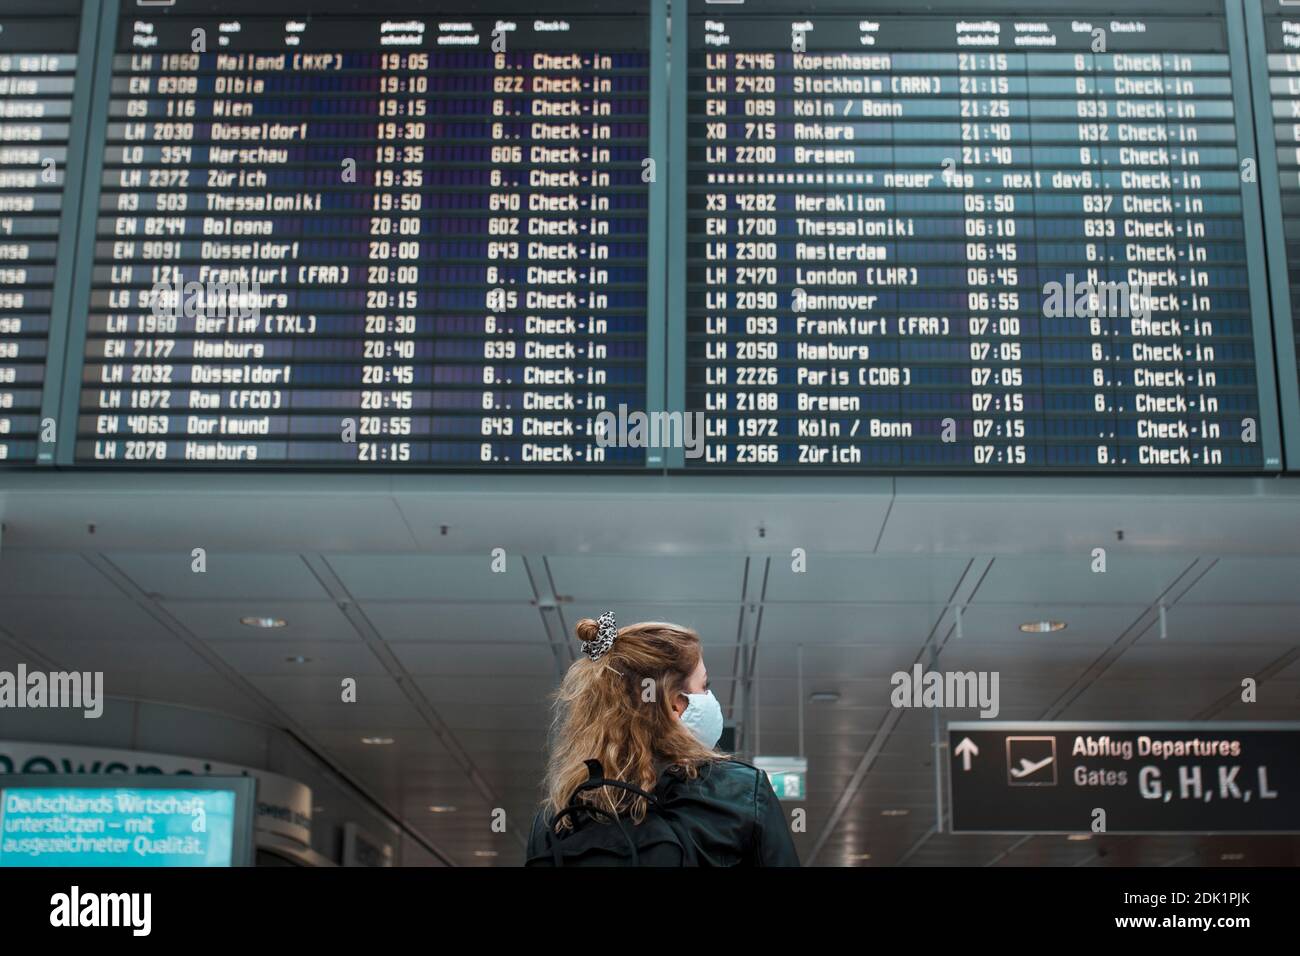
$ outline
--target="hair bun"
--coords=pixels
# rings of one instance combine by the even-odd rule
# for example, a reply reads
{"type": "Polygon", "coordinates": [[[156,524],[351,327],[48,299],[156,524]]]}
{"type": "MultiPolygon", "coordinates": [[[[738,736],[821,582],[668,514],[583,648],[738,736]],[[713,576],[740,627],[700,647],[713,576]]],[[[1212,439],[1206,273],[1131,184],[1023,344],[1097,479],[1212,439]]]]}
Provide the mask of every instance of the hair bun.
{"type": "Polygon", "coordinates": [[[578,640],[585,643],[593,641],[597,638],[599,631],[599,624],[597,620],[589,618],[584,618],[577,623],[575,627],[575,633],[578,640]]]}

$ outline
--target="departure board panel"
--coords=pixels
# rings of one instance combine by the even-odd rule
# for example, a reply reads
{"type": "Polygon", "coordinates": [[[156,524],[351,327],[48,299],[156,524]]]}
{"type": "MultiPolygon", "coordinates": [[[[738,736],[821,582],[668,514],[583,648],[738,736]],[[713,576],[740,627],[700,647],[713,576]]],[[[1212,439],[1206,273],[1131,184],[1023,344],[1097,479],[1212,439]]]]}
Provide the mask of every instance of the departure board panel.
{"type": "Polygon", "coordinates": [[[30,464],[36,462],[57,274],[67,282],[66,264],[58,263],[58,243],[64,199],[81,20],[81,0],[43,0],[39,2],[10,2],[0,3],[0,311],[0,461],[30,464]]]}
{"type": "Polygon", "coordinates": [[[1300,336],[1297,332],[1296,317],[1300,312],[1300,3],[1283,3],[1278,0],[1265,0],[1247,5],[1251,44],[1250,58],[1255,80],[1255,115],[1261,152],[1261,183],[1265,191],[1265,219],[1270,242],[1270,280],[1274,284],[1273,297],[1279,391],[1287,432],[1288,468],[1300,470],[1300,375],[1300,336]]]}
{"type": "Polygon", "coordinates": [[[561,3],[181,0],[161,7],[123,3],[115,32],[77,429],[76,461],[93,464],[499,468],[645,468],[646,449],[598,443],[593,419],[604,409],[646,409],[651,186],[651,74],[648,3],[565,0],[561,3]]]}
{"type": "Polygon", "coordinates": [[[724,5],[692,0],[687,21],[684,401],[708,426],[703,454],[685,459],[686,468],[1136,472],[1255,472],[1279,469],[1258,198],[1240,165],[1253,154],[1247,71],[1233,69],[1232,42],[1243,42],[1239,14],[1217,1],[1111,3],[902,3],[746,0],[724,5]]]}

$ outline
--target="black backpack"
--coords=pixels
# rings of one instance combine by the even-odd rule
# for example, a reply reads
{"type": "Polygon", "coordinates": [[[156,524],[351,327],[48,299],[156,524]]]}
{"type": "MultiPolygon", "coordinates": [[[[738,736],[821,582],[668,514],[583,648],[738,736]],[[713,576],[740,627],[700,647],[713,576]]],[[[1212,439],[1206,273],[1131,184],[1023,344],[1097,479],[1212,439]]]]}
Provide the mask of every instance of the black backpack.
{"type": "Polygon", "coordinates": [[[568,804],[547,822],[542,843],[543,853],[534,853],[526,862],[526,866],[653,866],[676,867],[686,865],[686,853],[675,831],[658,812],[658,798],[634,785],[605,777],[601,763],[593,759],[585,761],[589,776],[575,791],[568,804]],[[647,802],[647,812],[643,823],[630,826],[617,814],[603,808],[577,801],[578,794],[608,786],[619,788],[645,798],[647,802]],[[565,834],[557,834],[554,826],[566,817],[574,817],[574,826],[565,834]],[[615,826],[604,825],[599,820],[611,821],[615,826]],[[584,813],[600,820],[583,819],[584,813]]]}

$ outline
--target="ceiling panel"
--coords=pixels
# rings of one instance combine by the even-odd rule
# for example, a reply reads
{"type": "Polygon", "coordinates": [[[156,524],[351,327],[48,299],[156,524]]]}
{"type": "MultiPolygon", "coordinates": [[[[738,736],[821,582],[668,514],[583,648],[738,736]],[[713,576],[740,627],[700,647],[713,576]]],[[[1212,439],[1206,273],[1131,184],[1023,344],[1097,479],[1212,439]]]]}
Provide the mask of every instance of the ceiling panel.
{"type": "Polygon", "coordinates": [[[519,554],[505,553],[505,571],[494,571],[494,556],[489,552],[471,555],[387,554],[366,554],[344,553],[325,555],[327,561],[353,598],[359,601],[531,601],[534,594],[524,562],[519,554]]]}
{"type": "MultiPolygon", "coordinates": [[[[843,733],[870,733],[876,730],[890,709],[885,701],[883,706],[867,707],[834,706],[806,710],[804,716],[804,733],[834,734],[843,733]]],[[[769,706],[760,700],[758,711],[758,726],[765,739],[768,732],[797,731],[799,714],[797,708],[769,706]]],[[[747,712],[746,728],[752,733],[754,729],[753,712],[747,712]]]]}
{"type": "Polygon", "coordinates": [[[1063,604],[975,604],[966,608],[962,615],[962,638],[951,637],[945,648],[964,641],[977,643],[984,641],[1017,642],[1020,647],[1033,643],[1050,644],[1061,641],[1078,642],[1114,642],[1143,614],[1143,608],[1131,606],[1082,606],[1063,604]],[[1043,620],[1066,622],[1066,630],[1046,633],[1024,633],[1019,625],[1043,620]]]}
{"type": "Polygon", "coordinates": [[[522,753],[535,756],[544,754],[547,732],[546,725],[535,725],[532,729],[523,731],[508,730],[458,729],[455,734],[457,741],[472,755],[482,752],[496,751],[511,753],[522,753]]]}
{"type": "Polygon", "coordinates": [[[226,602],[204,601],[179,601],[159,602],[161,606],[191,633],[206,640],[249,640],[259,634],[269,641],[357,641],[359,634],[336,604],[326,601],[303,602],[261,598],[226,602]],[[286,622],[285,627],[265,629],[253,628],[240,623],[242,617],[258,617],[279,618],[286,622]]]}
{"type": "Polygon", "coordinates": [[[1217,644],[1184,641],[1179,634],[1174,639],[1141,641],[1130,647],[1104,671],[1107,679],[1143,679],[1165,681],[1217,677],[1235,673],[1249,676],[1277,660],[1291,649],[1285,645],[1233,641],[1217,644]]]}
{"type": "Polygon", "coordinates": [[[599,599],[656,603],[672,601],[739,601],[742,595],[744,559],[735,555],[712,556],[676,555],[672,557],[607,555],[551,555],[546,559],[557,594],[572,597],[575,602],[591,605],[599,599]]]}
{"type": "MultiPolygon", "coordinates": [[[[847,677],[840,679],[819,678],[815,689],[822,692],[833,691],[839,694],[839,700],[834,702],[815,702],[808,699],[813,690],[808,681],[804,681],[802,699],[807,713],[846,707],[884,706],[888,705],[893,683],[883,675],[880,679],[866,680],[847,677]]],[[[800,704],[799,682],[793,677],[761,677],[753,682],[756,695],[764,706],[796,707],[800,704]]]]}
{"type": "Polygon", "coordinates": [[[1214,719],[1236,721],[1300,721],[1300,699],[1292,698],[1273,703],[1274,698],[1262,696],[1255,703],[1247,703],[1236,700],[1214,713],[1214,719]]]}
{"type": "MultiPolygon", "coordinates": [[[[342,677],[297,673],[292,676],[248,675],[247,681],[258,690],[279,703],[313,704],[341,700],[342,690],[342,677]]],[[[390,704],[404,702],[407,698],[399,685],[388,675],[371,675],[357,679],[355,689],[357,704],[390,704]]]]}
{"type": "Polygon", "coordinates": [[[915,751],[902,754],[881,754],[876,757],[871,766],[871,774],[889,774],[896,773],[907,774],[928,773],[932,772],[931,753],[928,748],[922,748],[915,751]]]}
{"type": "Polygon", "coordinates": [[[1088,694],[1071,700],[1053,719],[1067,721],[1122,721],[1126,720],[1145,721],[1167,720],[1172,721],[1189,720],[1195,717],[1199,709],[1214,698],[1203,695],[1194,700],[1190,698],[1182,699],[1177,694],[1164,697],[1147,694],[1130,697],[1088,694]]]}
{"type": "MultiPolygon", "coordinates": [[[[1239,557],[1220,558],[1196,583],[1187,594],[1180,599],[1180,603],[1238,604],[1243,603],[1272,604],[1297,603],[1300,598],[1296,588],[1300,585],[1300,557],[1247,558],[1239,557]]],[[[1300,531],[1293,518],[1292,531],[1300,531]]]]}
{"type": "Polygon", "coordinates": [[[160,671],[149,671],[113,678],[112,685],[114,692],[124,697],[144,701],[151,701],[220,713],[263,723],[274,723],[274,714],[266,705],[247,693],[240,687],[213,672],[209,675],[160,671]]]}
{"type": "Polygon", "coordinates": [[[900,644],[917,649],[926,641],[939,614],[938,610],[924,605],[874,605],[864,606],[813,604],[807,605],[776,604],[764,606],[759,640],[763,646],[774,644],[860,643],[883,644],[900,644]]]}
{"type": "Polygon", "coordinates": [[[620,627],[633,623],[658,621],[672,623],[694,630],[700,637],[706,654],[711,658],[714,646],[735,644],[740,617],[739,594],[735,603],[705,605],[680,602],[657,604],[632,603],[613,599],[565,606],[564,619],[569,628],[567,636],[576,652],[578,644],[572,630],[583,617],[597,617],[606,610],[612,610],[620,627]]]}
{"type": "Polygon", "coordinates": [[[109,692],[115,692],[111,681],[120,676],[130,676],[141,670],[157,673],[179,673],[202,674],[215,673],[206,661],[178,639],[169,636],[166,640],[104,641],[55,638],[35,642],[42,652],[63,669],[105,672],[109,692]]]}
{"type": "MultiPolygon", "coordinates": [[[[810,759],[833,758],[849,755],[859,757],[870,744],[874,736],[874,728],[853,732],[830,734],[805,732],[802,753],[810,759]]],[[[800,739],[795,726],[772,726],[765,729],[761,728],[760,739],[763,753],[779,755],[796,755],[800,753],[800,739]]]]}
{"type": "Polygon", "coordinates": [[[982,579],[970,603],[1069,604],[1151,604],[1188,569],[1192,561],[1180,558],[1159,558],[1131,554],[1108,544],[1103,544],[1107,549],[1105,572],[1093,572],[1092,548],[1066,556],[1039,555],[1032,557],[998,556],[982,579]]]}
{"type": "MultiPolygon", "coordinates": [[[[1300,706],[1300,679],[1282,680],[1274,678],[1262,681],[1259,686],[1259,702],[1273,706],[1288,706],[1295,707],[1300,706]]],[[[1300,712],[1295,715],[1300,718],[1300,712]]]]}
{"type": "Polygon", "coordinates": [[[38,646],[42,640],[51,639],[118,642],[135,640],[150,641],[175,640],[174,635],[138,605],[126,599],[107,600],[91,599],[61,599],[0,597],[0,627],[17,638],[38,646]]]}
{"type": "MultiPolygon", "coordinates": [[[[864,678],[875,678],[910,668],[918,654],[921,644],[869,644],[857,642],[840,642],[824,644],[809,642],[802,646],[802,669],[806,681],[815,681],[821,678],[849,676],[864,678]]],[[[796,674],[801,650],[796,645],[762,642],[757,649],[760,675],[774,676],[796,674]]]]}
{"type": "MultiPolygon", "coordinates": [[[[396,475],[390,481],[398,504],[420,548],[433,551],[450,546],[483,554],[507,541],[523,553],[679,555],[789,547],[820,540],[830,550],[859,552],[876,540],[891,503],[892,479],[861,476],[839,481],[828,474],[814,486],[802,484],[799,497],[791,497],[787,479],[746,476],[741,494],[733,477],[692,476],[688,484],[667,488],[659,476],[619,475],[612,484],[597,476],[585,479],[574,476],[490,476],[495,492],[484,494],[484,476],[472,476],[458,483],[455,476],[439,476],[440,493],[430,493],[430,483],[424,476],[396,475]]],[[[393,550],[380,546],[368,550],[393,550]]]]}
{"type": "Polygon", "coordinates": [[[556,685],[552,677],[548,674],[544,676],[488,676],[422,677],[418,684],[429,700],[436,705],[457,704],[481,704],[486,701],[501,700],[514,702],[535,701],[545,701],[555,689],[556,685]]]}
{"type": "Polygon", "coordinates": [[[555,675],[554,657],[548,645],[541,642],[462,643],[450,642],[395,642],[388,645],[408,673],[421,677],[480,676],[546,677],[555,675]]]}
{"type": "Polygon", "coordinates": [[[325,675],[359,678],[368,675],[383,675],[387,673],[382,664],[366,646],[360,643],[352,644],[337,641],[325,642],[271,639],[262,641],[219,641],[210,645],[216,654],[242,674],[280,676],[307,675],[325,675]],[[305,663],[290,659],[300,656],[306,658],[305,663]]]}
{"type": "Polygon", "coordinates": [[[1300,483],[1270,479],[1249,483],[1203,477],[1174,483],[1106,476],[1104,481],[1053,477],[955,479],[939,477],[899,477],[895,483],[897,492],[877,551],[907,553],[1015,554],[1088,554],[1093,547],[1119,545],[1134,552],[1183,554],[1189,557],[1228,553],[1294,555],[1295,526],[1300,483]]]}
{"type": "Polygon", "coordinates": [[[165,553],[116,552],[104,555],[142,591],[166,600],[184,599],[215,600],[271,598],[282,600],[317,600],[328,598],[328,594],[299,555],[229,552],[214,550],[202,540],[196,540],[192,547],[205,549],[204,572],[193,571],[194,559],[191,548],[165,553]]]}
{"type": "Polygon", "coordinates": [[[1072,702],[1072,708],[1095,708],[1100,714],[1115,706],[1134,707],[1149,704],[1161,708],[1195,711],[1228,693],[1239,689],[1239,677],[1223,675],[1216,679],[1181,679],[1176,685],[1154,680],[1130,680],[1112,679],[1108,673],[1084,689],[1072,702]]]}
{"type": "Polygon", "coordinates": [[[279,706],[292,718],[310,731],[323,730],[357,730],[364,733],[385,734],[400,731],[423,731],[432,733],[426,720],[413,705],[405,701],[372,704],[346,703],[338,700],[337,695],[333,702],[302,703],[287,701],[278,701],[279,706]]]}
{"type": "Polygon", "coordinates": [[[732,643],[723,643],[703,637],[702,642],[702,654],[710,682],[716,688],[715,692],[721,697],[721,693],[734,685],[734,679],[738,671],[743,668],[744,663],[740,655],[741,645],[732,643]]]}
{"type": "Polygon", "coordinates": [[[111,697],[106,701],[103,713],[99,718],[87,720],[82,709],[6,709],[0,739],[63,743],[76,740],[88,746],[119,747],[124,739],[129,739],[141,706],[136,702],[111,697]]]}
{"type": "Polygon", "coordinates": [[[29,655],[10,647],[0,636],[0,670],[13,672],[20,662],[30,666],[36,663],[29,659],[29,655]]]}
{"type": "Polygon", "coordinates": [[[118,598],[122,597],[121,591],[106,578],[79,553],[70,551],[58,552],[46,552],[30,550],[5,550],[0,556],[0,595],[27,598],[118,598]]]}
{"type": "Polygon", "coordinates": [[[950,634],[939,655],[939,666],[945,670],[997,670],[1005,676],[1027,677],[1031,675],[1048,680],[1070,679],[1081,673],[1107,650],[1094,642],[1084,642],[1060,638],[1071,633],[1068,629],[1056,634],[1030,635],[1017,631],[1013,636],[995,642],[986,638],[978,640],[959,639],[950,634]]]}
{"type": "MultiPolygon", "coordinates": [[[[1243,642],[1248,643],[1268,643],[1291,646],[1300,644],[1300,605],[1257,605],[1243,606],[1186,604],[1181,601],[1166,609],[1166,641],[1179,641],[1199,644],[1243,642]]],[[[1153,625],[1140,638],[1141,643],[1160,642],[1160,629],[1153,625]]]]}
{"type": "Polygon", "coordinates": [[[1278,672],[1275,679],[1286,680],[1300,680],[1300,647],[1290,649],[1289,653],[1293,651],[1296,655],[1294,660],[1284,668],[1278,672]]]}
{"type": "Polygon", "coordinates": [[[546,633],[537,608],[524,604],[488,604],[400,602],[385,603],[365,602],[360,608],[384,640],[402,642],[435,641],[465,642],[470,641],[518,641],[533,638],[540,642],[546,640],[546,633]]]}
{"type": "Polygon", "coordinates": [[[187,556],[193,547],[204,547],[210,552],[250,553],[313,550],[354,550],[390,552],[402,542],[416,543],[407,524],[389,496],[362,493],[354,482],[344,482],[345,490],[335,494],[313,494],[312,486],[340,486],[328,476],[299,474],[280,476],[188,473],[182,482],[173,475],[50,474],[34,475],[35,491],[15,491],[16,477],[8,480],[9,489],[0,492],[0,511],[6,526],[5,547],[21,547],[181,552],[187,556]],[[51,488],[57,481],[65,491],[51,488]],[[245,486],[247,493],[230,490],[245,486]]]}
{"type": "Polygon", "coordinates": [[[503,704],[499,702],[483,702],[476,704],[461,704],[445,707],[441,713],[442,718],[453,731],[466,730],[494,732],[498,731],[530,733],[549,724],[551,714],[543,701],[528,705],[520,703],[503,704]]]}
{"type": "Polygon", "coordinates": [[[341,757],[355,763],[358,767],[367,766],[397,770],[407,767],[428,766],[430,761],[444,763],[452,761],[446,747],[433,732],[420,732],[393,734],[394,743],[386,746],[368,745],[361,741],[361,735],[351,731],[333,729],[317,731],[311,734],[312,740],[341,757]]]}
{"type": "Polygon", "coordinates": [[[196,709],[168,708],[165,719],[150,719],[142,713],[132,736],[132,748],[140,751],[168,754],[183,754],[230,762],[254,767],[265,759],[267,744],[267,729],[259,724],[232,722],[223,715],[196,709]]]}
{"type": "Polygon", "coordinates": [[[766,585],[764,601],[875,602],[919,603],[930,605],[946,604],[970,563],[968,559],[945,557],[867,556],[828,554],[811,551],[807,554],[806,571],[797,573],[792,570],[790,553],[773,555],[766,585]]]}

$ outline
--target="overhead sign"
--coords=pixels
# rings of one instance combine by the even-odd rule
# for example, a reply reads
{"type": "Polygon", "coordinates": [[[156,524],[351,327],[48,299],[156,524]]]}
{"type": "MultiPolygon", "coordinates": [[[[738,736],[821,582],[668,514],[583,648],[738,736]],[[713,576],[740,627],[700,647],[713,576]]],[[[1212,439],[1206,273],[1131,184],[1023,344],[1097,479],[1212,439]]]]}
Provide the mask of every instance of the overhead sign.
{"type": "Polygon", "coordinates": [[[1097,832],[1124,833],[1300,832],[1300,723],[1088,723],[1052,722],[1018,723],[975,721],[948,724],[950,800],[952,832],[1055,833],[1097,832]]]}
{"type": "Polygon", "coordinates": [[[193,786],[170,787],[156,779],[136,784],[126,777],[119,786],[98,783],[101,778],[61,775],[8,775],[0,779],[0,867],[227,867],[245,863],[254,780],[246,777],[193,779],[193,786]]]}
{"type": "Polygon", "coordinates": [[[6,773],[119,774],[154,774],[251,776],[257,780],[257,803],[254,820],[255,832],[280,835],[307,847],[311,845],[311,789],[295,780],[263,770],[191,757],[50,743],[37,743],[0,740],[0,786],[6,773]]]}
{"type": "Polygon", "coordinates": [[[805,799],[806,793],[807,759],[799,757],[771,756],[759,756],[754,759],[754,766],[766,773],[776,795],[780,799],[805,799]]]}
{"type": "Polygon", "coordinates": [[[343,867],[361,867],[384,868],[393,866],[393,846],[363,829],[353,822],[346,822],[343,829],[343,842],[342,863],[343,867]]]}

